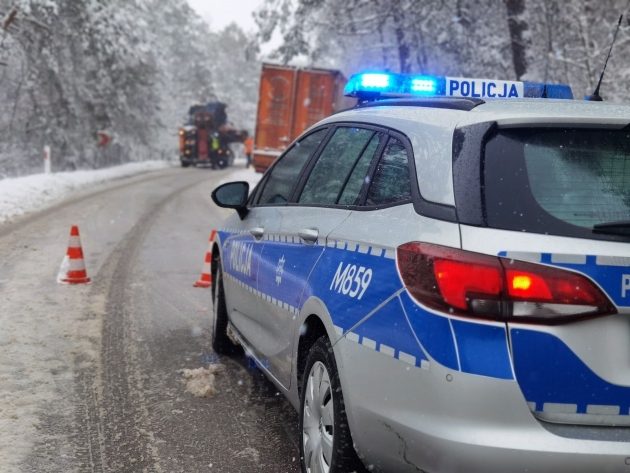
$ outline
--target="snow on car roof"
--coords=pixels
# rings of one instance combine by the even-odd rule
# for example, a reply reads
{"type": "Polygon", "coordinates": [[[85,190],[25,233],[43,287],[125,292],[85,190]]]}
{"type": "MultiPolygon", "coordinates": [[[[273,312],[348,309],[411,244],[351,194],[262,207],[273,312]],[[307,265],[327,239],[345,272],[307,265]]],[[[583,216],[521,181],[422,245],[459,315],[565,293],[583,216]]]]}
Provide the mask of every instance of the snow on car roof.
{"type": "MultiPolygon", "coordinates": [[[[630,104],[618,104],[580,100],[528,99],[510,100],[489,100],[473,109],[469,115],[484,116],[483,121],[490,120],[495,120],[502,124],[508,124],[508,120],[516,122],[520,119],[525,119],[525,122],[532,123],[537,121],[542,123],[557,122],[580,123],[599,123],[626,124],[630,123],[630,104]]],[[[471,120],[477,121],[478,117],[471,120]]]]}

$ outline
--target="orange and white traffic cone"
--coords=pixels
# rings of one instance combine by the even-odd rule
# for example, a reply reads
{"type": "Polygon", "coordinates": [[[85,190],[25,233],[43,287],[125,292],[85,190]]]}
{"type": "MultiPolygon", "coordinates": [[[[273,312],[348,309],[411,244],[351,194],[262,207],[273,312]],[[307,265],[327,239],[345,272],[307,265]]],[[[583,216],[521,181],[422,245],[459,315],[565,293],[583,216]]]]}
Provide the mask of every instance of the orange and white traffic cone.
{"type": "Polygon", "coordinates": [[[87,275],[82,248],[80,238],[78,226],[74,225],[71,228],[67,252],[60,269],[57,280],[60,284],[88,284],[91,280],[87,275]]]}
{"type": "Polygon", "coordinates": [[[205,255],[204,262],[201,275],[199,279],[193,285],[194,287],[201,288],[208,288],[212,286],[211,261],[212,256],[211,255],[212,244],[216,236],[216,230],[212,230],[211,235],[210,233],[208,248],[205,255]]]}

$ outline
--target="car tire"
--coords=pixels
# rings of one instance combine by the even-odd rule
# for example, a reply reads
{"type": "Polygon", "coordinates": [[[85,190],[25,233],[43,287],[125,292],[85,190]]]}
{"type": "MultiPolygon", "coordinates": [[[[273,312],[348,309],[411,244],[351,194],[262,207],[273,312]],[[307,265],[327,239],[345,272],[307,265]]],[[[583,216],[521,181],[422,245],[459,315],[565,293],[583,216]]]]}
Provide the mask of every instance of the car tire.
{"type": "Polygon", "coordinates": [[[218,258],[214,261],[218,268],[215,275],[212,288],[213,302],[213,311],[211,339],[212,347],[215,353],[225,355],[230,355],[238,353],[239,347],[232,342],[227,333],[228,321],[228,317],[220,258],[218,258]]]}
{"type": "Polygon", "coordinates": [[[190,166],[190,163],[185,162],[181,162],[181,166],[184,168],[186,168],[190,166]]]}
{"type": "Polygon", "coordinates": [[[303,473],[332,473],[367,472],[355,451],[346,415],[345,406],[337,369],[331,345],[327,337],[323,336],[316,341],[309,351],[302,379],[299,418],[301,468],[303,473]]]}
{"type": "Polygon", "coordinates": [[[228,167],[229,165],[228,157],[222,156],[217,159],[217,165],[218,169],[224,169],[228,167]]]}

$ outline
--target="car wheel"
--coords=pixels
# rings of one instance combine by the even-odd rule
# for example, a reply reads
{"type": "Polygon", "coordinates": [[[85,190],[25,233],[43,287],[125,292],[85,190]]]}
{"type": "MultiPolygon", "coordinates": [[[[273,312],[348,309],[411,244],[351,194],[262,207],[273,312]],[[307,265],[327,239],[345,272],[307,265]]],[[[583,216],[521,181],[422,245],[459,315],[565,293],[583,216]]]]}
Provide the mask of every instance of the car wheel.
{"type": "Polygon", "coordinates": [[[229,166],[229,162],[227,158],[223,156],[222,156],[217,159],[217,167],[220,169],[224,169],[229,166]]]}
{"type": "Polygon", "coordinates": [[[181,166],[184,168],[186,168],[190,166],[190,163],[185,162],[181,162],[181,166]]]}
{"type": "Polygon", "coordinates": [[[227,308],[225,298],[220,259],[214,260],[218,268],[214,279],[212,292],[213,296],[213,310],[212,333],[211,338],[213,351],[218,354],[234,354],[238,352],[238,348],[228,336],[227,332],[228,320],[227,308]]]}
{"type": "Polygon", "coordinates": [[[302,473],[343,473],[367,471],[360,461],[354,449],[345,411],[345,407],[338,374],[331,346],[327,337],[321,337],[314,344],[309,352],[302,382],[300,413],[300,427],[301,437],[300,448],[302,473]]]}

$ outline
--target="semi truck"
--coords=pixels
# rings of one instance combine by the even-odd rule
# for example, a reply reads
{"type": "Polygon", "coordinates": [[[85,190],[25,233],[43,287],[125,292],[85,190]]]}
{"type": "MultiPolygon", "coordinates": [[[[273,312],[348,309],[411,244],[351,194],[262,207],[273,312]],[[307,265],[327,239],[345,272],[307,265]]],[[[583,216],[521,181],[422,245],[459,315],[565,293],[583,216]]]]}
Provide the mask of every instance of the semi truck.
{"type": "Polygon", "coordinates": [[[221,102],[211,102],[206,104],[194,105],[189,108],[186,124],[179,129],[179,141],[180,159],[182,167],[205,164],[215,168],[222,169],[232,164],[234,157],[229,145],[233,143],[243,143],[248,135],[247,130],[237,130],[228,124],[226,111],[227,105],[221,102]]]}
{"type": "Polygon", "coordinates": [[[302,68],[264,63],[262,67],[259,94],[253,156],[253,164],[256,172],[264,172],[292,141],[311,125],[338,110],[352,106],[352,100],[342,96],[346,80],[341,71],[315,68],[302,68]]]}

